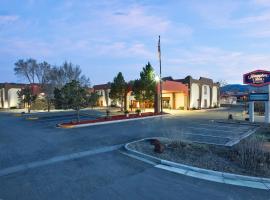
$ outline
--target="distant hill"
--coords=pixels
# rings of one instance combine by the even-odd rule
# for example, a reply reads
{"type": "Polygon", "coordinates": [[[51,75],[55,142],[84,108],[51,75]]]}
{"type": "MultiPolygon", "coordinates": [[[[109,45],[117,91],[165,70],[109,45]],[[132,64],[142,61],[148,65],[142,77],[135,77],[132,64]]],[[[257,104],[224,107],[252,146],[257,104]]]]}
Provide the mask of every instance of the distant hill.
{"type": "Polygon", "coordinates": [[[232,92],[249,92],[250,87],[249,85],[233,84],[229,84],[220,88],[221,93],[232,92]]]}

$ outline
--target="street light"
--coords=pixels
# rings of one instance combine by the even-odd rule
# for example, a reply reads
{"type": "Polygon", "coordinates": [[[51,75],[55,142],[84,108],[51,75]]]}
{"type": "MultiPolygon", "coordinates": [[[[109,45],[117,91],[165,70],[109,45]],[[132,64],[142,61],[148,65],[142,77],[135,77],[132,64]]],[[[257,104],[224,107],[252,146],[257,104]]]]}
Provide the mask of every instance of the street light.
{"type": "Polygon", "coordinates": [[[155,81],[157,84],[160,80],[159,76],[157,75],[155,75],[155,81]]]}

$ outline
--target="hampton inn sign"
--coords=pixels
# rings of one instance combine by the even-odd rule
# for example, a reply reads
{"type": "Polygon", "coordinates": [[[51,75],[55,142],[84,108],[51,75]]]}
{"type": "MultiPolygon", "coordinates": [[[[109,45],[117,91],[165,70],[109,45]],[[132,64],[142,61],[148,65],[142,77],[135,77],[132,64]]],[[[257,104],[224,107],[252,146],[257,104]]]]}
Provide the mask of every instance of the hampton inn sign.
{"type": "Polygon", "coordinates": [[[256,87],[257,86],[264,86],[270,84],[270,71],[258,70],[245,74],[244,75],[244,84],[248,84],[256,87]]]}
{"type": "Polygon", "coordinates": [[[254,102],[257,101],[261,101],[265,102],[265,121],[266,123],[270,123],[270,71],[261,70],[257,70],[244,74],[243,76],[243,80],[244,84],[248,84],[252,86],[257,87],[257,93],[256,91],[249,94],[249,120],[254,123],[254,102]],[[265,90],[262,94],[261,89],[265,90]]]}

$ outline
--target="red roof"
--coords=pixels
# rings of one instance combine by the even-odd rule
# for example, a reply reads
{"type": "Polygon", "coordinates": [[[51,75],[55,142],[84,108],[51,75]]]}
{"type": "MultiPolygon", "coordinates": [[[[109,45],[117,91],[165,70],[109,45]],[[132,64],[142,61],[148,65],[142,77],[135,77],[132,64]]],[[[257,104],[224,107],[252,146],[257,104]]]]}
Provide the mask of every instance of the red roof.
{"type": "MultiPolygon", "coordinates": [[[[180,93],[180,92],[185,94],[188,95],[188,86],[180,82],[172,81],[166,81],[162,82],[162,93],[180,93]]],[[[158,84],[157,87],[158,93],[160,90],[160,84],[158,84]]]]}
{"type": "Polygon", "coordinates": [[[93,85],[95,86],[93,86],[94,90],[101,90],[110,89],[110,84],[106,83],[108,84],[93,85]]]}

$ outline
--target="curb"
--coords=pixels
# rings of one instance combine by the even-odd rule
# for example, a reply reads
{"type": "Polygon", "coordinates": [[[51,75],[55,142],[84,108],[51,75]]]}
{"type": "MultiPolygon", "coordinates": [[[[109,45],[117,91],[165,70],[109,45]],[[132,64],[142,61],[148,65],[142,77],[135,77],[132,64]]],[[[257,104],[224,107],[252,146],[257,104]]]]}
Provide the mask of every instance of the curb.
{"type": "Polygon", "coordinates": [[[220,183],[233,185],[246,187],[266,190],[270,190],[270,178],[265,178],[249,176],[235,174],[205,169],[177,163],[171,161],[165,160],[139,152],[128,147],[131,144],[143,141],[150,139],[151,138],[146,138],[139,140],[135,141],[125,144],[124,147],[127,152],[139,157],[150,161],[156,163],[155,167],[176,173],[192,177],[201,179],[220,183]]]}
{"type": "Polygon", "coordinates": [[[26,120],[38,120],[40,118],[36,117],[27,117],[26,120]]]}
{"type": "Polygon", "coordinates": [[[18,113],[12,115],[15,117],[22,117],[22,114],[18,113]]]}
{"type": "Polygon", "coordinates": [[[73,125],[64,125],[58,124],[57,126],[61,128],[68,126],[70,127],[68,128],[78,128],[91,126],[95,126],[108,124],[121,123],[131,121],[136,121],[141,120],[154,118],[163,117],[169,114],[166,114],[164,115],[150,116],[146,117],[142,117],[129,119],[117,120],[101,122],[85,124],[73,125]]]}
{"type": "Polygon", "coordinates": [[[60,125],[59,128],[70,129],[70,128],[74,128],[74,126],[72,125],[60,125]]]}
{"type": "Polygon", "coordinates": [[[190,111],[201,112],[214,111],[224,110],[227,108],[223,107],[220,107],[216,108],[210,108],[204,109],[204,108],[197,110],[192,110],[190,111]]]}
{"type": "Polygon", "coordinates": [[[216,120],[215,122],[219,123],[228,124],[232,124],[243,125],[254,126],[258,127],[262,124],[254,123],[246,122],[242,121],[244,122],[236,121],[226,121],[216,120]]]}

